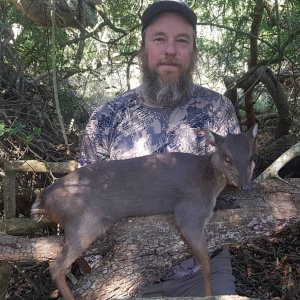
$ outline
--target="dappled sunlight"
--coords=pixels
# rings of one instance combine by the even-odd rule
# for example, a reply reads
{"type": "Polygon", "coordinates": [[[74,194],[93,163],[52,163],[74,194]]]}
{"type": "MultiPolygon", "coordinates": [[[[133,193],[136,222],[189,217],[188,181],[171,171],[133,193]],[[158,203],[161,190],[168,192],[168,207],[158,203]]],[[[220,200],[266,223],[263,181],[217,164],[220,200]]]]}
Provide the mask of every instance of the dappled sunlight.
{"type": "Polygon", "coordinates": [[[130,244],[130,248],[120,249],[122,248],[116,249],[116,253],[114,255],[118,261],[118,263],[112,263],[109,261],[100,262],[96,269],[102,268],[100,269],[104,271],[99,274],[98,278],[93,296],[99,299],[114,299],[117,294],[119,299],[127,299],[131,295],[135,294],[138,287],[140,287],[140,278],[142,278],[141,270],[143,270],[143,268],[136,269],[136,260],[140,257],[136,254],[141,252],[140,245],[134,244],[130,244]],[[101,280],[101,276],[104,279],[106,280],[101,280]],[[96,286],[98,282],[99,286],[96,286]],[[109,273],[109,276],[106,274],[109,273]]]}
{"type": "Polygon", "coordinates": [[[30,252],[32,253],[32,257],[36,259],[36,261],[42,260],[46,261],[51,260],[49,261],[56,259],[58,253],[60,253],[62,248],[63,242],[63,237],[51,236],[47,236],[49,237],[41,238],[42,237],[33,240],[30,244],[30,246],[26,251],[26,252],[30,252]]]}
{"type": "Polygon", "coordinates": [[[133,137],[130,143],[127,141],[123,141],[116,147],[112,147],[110,155],[113,160],[121,160],[148,155],[154,153],[151,144],[150,146],[151,137],[148,132],[144,129],[140,128],[139,124],[132,124],[132,128],[134,128],[135,132],[130,132],[134,129],[129,130],[126,134],[129,135],[131,134],[133,137]]]}
{"type": "Polygon", "coordinates": [[[176,165],[177,161],[176,156],[171,154],[156,154],[158,155],[154,155],[146,156],[144,160],[143,166],[145,169],[146,170],[154,170],[158,168],[159,166],[163,166],[164,165],[170,167],[176,165]]]}
{"type": "MultiPolygon", "coordinates": [[[[298,217],[297,200],[293,197],[291,193],[277,192],[276,193],[270,194],[269,198],[271,207],[272,209],[272,214],[275,218],[282,219],[289,218],[298,217]]],[[[298,200],[298,207],[299,205],[299,198],[298,200]]]]}
{"type": "Polygon", "coordinates": [[[143,153],[144,155],[151,154],[150,149],[145,150],[147,149],[146,148],[145,146],[148,142],[148,138],[145,136],[144,136],[137,141],[136,142],[133,148],[133,151],[137,153],[143,153]]]}

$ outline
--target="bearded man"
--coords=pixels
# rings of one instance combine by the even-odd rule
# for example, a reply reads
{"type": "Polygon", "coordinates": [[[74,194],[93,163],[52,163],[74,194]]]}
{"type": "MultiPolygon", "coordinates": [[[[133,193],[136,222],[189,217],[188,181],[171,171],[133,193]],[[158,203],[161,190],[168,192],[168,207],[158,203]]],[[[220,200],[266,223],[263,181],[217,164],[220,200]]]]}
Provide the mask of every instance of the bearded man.
{"type": "MultiPolygon", "coordinates": [[[[220,94],[209,89],[199,86],[193,82],[192,75],[197,59],[196,32],[197,19],[195,13],[182,1],[157,1],[147,8],[142,17],[142,38],[140,54],[142,81],[140,86],[121,95],[100,107],[93,112],[87,125],[83,141],[80,164],[83,165],[101,160],[125,159],[154,153],[177,152],[184,152],[202,155],[214,150],[206,146],[204,137],[198,129],[208,129],[221,135],[232,133],[238,134],[240,130],[233,106],[229,100],[220,94]]],[[[201,276],[196,261],[192,258],[173,268],[167,276],[147,289],[143,296],[148,297],[164,296],[169,297],[202,296],[201,276]]],[[[211,270],[213,295],[235,294],[235,290],[230,261],[230,255],[228,249],[217,251],[211,261],[211,270]]]]}

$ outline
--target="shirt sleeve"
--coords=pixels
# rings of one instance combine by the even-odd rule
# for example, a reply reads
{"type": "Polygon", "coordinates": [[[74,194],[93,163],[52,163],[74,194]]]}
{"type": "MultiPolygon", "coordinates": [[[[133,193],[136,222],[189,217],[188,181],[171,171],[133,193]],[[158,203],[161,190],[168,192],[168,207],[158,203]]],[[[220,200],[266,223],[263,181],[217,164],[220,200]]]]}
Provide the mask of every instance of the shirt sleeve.
{"type": "Polygon", "coordinates": [[[235,112],[235,110],[230,100],[222,95],[221,98],[221,104],[218,109],[219,110],[215,112],[215,125],[214,123],[215,132],[223,136],[227,135],[229,133],[234,134],[238,134],[241,132],[239,122],[235,112]]]}
{"type": "Polygon", "coordinates": [[[80,158],[79,162],[81,166],[92,163],[96,161],[103,160],[108,160],[110,156],[109,137],[111,129],[112,123],[112,116],[110,107],[110,103],[106,103],[92,113],[90,118],[86,126],[82,141],[80,158]]]}

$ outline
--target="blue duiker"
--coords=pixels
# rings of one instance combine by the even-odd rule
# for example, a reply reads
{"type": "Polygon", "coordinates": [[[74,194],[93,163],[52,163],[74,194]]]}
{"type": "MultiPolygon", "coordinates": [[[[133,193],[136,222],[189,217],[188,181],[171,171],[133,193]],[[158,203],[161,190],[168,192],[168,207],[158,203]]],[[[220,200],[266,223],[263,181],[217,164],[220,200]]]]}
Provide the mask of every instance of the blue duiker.
{"type": "Polygon", "coordinates": [[[210,280],[210,264],[204,230],[207,223],[212,215],[217,197],[228,183],[244,190],[250,190],[253,161],[252,162],[252,147],[257,131],[256,124],[246,132],[237,135],[229,134],[224,137],[207,130],[203,131],[207,142],[215,147],[215,152],[204,156],[185,153],[172,153],[156,154],[135,158],[122,160],[102,161],[80,168],[60,179],[45,189],[36,200],[32,208],[32,217],[37,220],[44,215],[50,220],[59,224],[64,230],[65,238],[63,249],[56,259],[50,266],[50,273],[65,300],[73,300],[74,297],[66,282],[65,276],[68,268],[91,244],[98,237],[104,234],[112,224],[124,217],[173,213],[177,225],[182,235],[189,245],[202,271],[204,291],[205,296],[212,295],[210,280]]]}

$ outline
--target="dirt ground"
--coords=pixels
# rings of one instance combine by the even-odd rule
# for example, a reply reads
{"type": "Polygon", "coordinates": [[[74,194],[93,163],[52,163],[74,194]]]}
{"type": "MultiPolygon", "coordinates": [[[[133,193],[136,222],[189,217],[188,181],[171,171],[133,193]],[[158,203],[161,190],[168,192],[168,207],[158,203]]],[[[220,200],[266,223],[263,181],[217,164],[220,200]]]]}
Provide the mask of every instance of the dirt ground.
{"type": "Polygon", "coordinates": [[[236,290],[238,295],[256,298],[267,299],[294,299],[292,300],[300,299],[300,223],[299,225],[288,229],[276,235],[260,240],[254,242],[232,247],[232,262],[234,274],[236,281],[236,290]]]}

